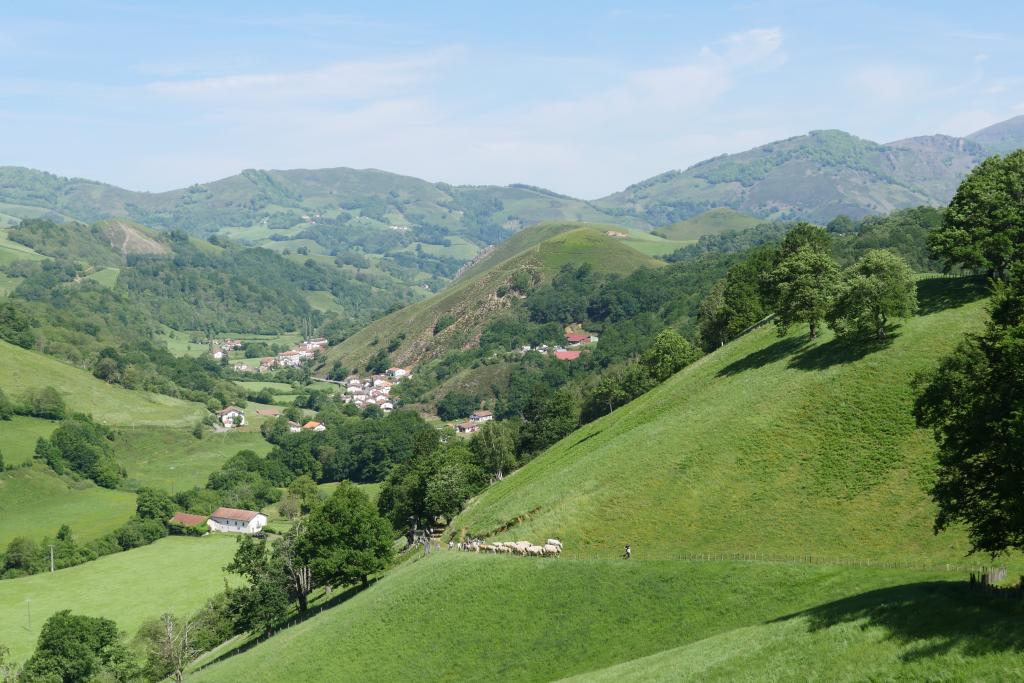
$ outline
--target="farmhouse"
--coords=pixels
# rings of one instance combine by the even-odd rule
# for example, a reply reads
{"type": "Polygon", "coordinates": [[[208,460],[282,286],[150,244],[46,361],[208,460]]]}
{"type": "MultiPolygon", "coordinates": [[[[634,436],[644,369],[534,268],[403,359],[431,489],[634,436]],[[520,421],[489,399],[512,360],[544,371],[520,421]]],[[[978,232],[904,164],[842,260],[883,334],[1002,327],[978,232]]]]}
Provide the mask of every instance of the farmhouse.
{"type": "Polygon", "coordinates": [[[303,425],[302,429],[306,430],[310,430],[316,432],[321,432],[325,431],[326,427],[322,423],[315,421],[309,421],[303,425]]]}
{"type": "Polygon", "coordinates": [[[392,367],[394,368],[388,368],[386,372],[387,376],[397,379],[403,378],[409,374],[406,369],[402,368],[392,367]]]}
{"type": "Polygon", "coordinates": [[[246,424],[245,415],[241,408],[234,406],[229,406],[216,413],[218,419],[225,428],[232,428],[236,426],[243,426],[246,424]]]}
{"type": "Polygon", "coordinates": [[[302,428],[300,424],[296,422],[289,420],[288,423],[289,433],[296,433],[300,432],[302,428]]]}
{"type": "Polygon", "coordinates": [[[475,423],[481,423],[493,420],[493,413],[488,410],[478,410],[471,413],[470,420],[475,423]]]}
{"type": "Polygon", "coordinates": [[[267,522],[267,517],[261,513],[253,511],[223,507],[220,507],[212,513],[207,523],[212,531],[254,534],[262,531],[267,522]]]}
{"type": "Polygon", "coordinates": [[[195,527],[207,522],[207,518],[205,516],[192,514],[183,512],[176,512],[168,522],[168,523],[187,527],[195,527]]]}
{"type": "Polygon", "coordinates": [[[555,358],[559,360],[563,360],[567,361],[574,360],[578,359],[580,355],[580,351],[556,350],[554,354],[555,358]]]}
{"type": "Polygon", "coordinates": [[[480,428],[479,424],[475,422],[466,422],[455,425],[456,433],[465,434],[476,433],[480,428]]]}

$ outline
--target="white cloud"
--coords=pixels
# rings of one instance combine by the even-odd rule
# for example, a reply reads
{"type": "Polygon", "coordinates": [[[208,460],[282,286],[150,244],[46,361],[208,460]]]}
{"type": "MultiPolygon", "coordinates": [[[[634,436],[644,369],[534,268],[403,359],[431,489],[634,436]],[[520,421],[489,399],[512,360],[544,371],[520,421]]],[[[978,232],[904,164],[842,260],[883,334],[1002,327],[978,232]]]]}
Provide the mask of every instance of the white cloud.
{"type": "Polygon", "coordinates": [[[367,60],[339,62],[319,68],[301,71],[238,74],[187,80],[159,80],[147,84],[146,89],[155,94],[177,98],[234,100],[242,99],[276,100],[298,98],[310,100],[362,100],[388,95],[422,83],[433,77],[437,69],[452,58],[454,50],[448,49],[427,54],[390,60],[371,61],[367,60]]]}

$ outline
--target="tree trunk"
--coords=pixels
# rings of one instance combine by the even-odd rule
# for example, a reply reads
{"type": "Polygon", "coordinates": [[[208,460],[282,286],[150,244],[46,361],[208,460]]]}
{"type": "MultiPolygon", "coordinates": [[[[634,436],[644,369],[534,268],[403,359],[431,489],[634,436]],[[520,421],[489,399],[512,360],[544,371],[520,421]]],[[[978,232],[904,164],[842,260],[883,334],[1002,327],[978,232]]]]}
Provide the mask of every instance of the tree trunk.
{"type": "Polygon", "coordinates": [[[809,324],[810,333],[809,336],[811,340],[816,339],[817,335],[817,321],[810,321],[809,324]]]}
{"type": "Polygon", "coordinates": [[[300,592],[297,597],[300,612],[306,612],[308,605],[308,598],[307,594],[300,592]]]}
{"type": "Polygon", "coordinates": [[[362,577],[362,583],[363,587],[368,587],[369,584],[368,575],[364,574],[362,577]]]}

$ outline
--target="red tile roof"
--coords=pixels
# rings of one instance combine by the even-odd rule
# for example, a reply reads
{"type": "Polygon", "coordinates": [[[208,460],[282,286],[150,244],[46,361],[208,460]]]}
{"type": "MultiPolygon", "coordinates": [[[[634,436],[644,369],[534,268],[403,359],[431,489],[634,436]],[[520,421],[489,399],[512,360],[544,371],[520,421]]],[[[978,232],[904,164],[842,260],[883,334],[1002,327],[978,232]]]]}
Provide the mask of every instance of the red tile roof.
{"type": "Polygon", "coordinates": [[[562,360],[574,360],[580,357],[580,351],[556,351],[554,355],[557,359],[562,360]]]}
{"type": "Polygon", "coordinates": [[[585,334],[567,333],[565,336],[566,340],[571,343],[586,342],[590,340],[590,334],[585,334]]]}
{"type": "Polygon", "coordinates": [[[194,527],[206,522],[207,518],[205,516],[192,514],[183,512],[176,512],[170,520],[170,523],[175,523],[190,527],[194,527]]]}
{"type": "Polygon", "coordinates": [[[321,423],[316,421],[309,421],[303,425],[303,429],[314,429],[319,426],[321,425],[321,423]]]}
{"type": "Polygon", "coordinates": [[[259,513],[254,511],[238,509],[224,507],[220,507],[211,514],[211,518],[218,518],[246,522],[250,521],[256,517],[259,513]]]}
{"type": "Polygon", "coordinates": [[[492,412],[488,410],[478,410],[473,412],[473,416],[482,417],[492,416],[492,412]]]}

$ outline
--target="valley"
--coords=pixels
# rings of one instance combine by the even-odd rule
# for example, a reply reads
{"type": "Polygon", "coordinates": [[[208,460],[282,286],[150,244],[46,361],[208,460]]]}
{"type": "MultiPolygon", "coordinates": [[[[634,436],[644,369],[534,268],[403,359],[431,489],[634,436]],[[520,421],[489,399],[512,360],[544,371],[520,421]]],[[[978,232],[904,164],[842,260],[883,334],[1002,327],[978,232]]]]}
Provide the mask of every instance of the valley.
{"type": "Polygon", "coordinates": [[[1002,220],[1020,183],[1020,153],[987,156],[1017,143],[1020,119],[961,138],[927,136],[881,145],[838,131],[816,131],[657,176],[599,200],[580,200],[533,186],[454,186],[371,169],[254,171],[170,192],[144,193],[13,166],[0,171],[0,681],[43,680],[40,666],[65,667],[45,645],[52,630],[105,632],[112,656],[75,654],[112,680],[578,680],[1011,679],[1024,646],[1018,578],[1024,572],[1012,486],[987,486],[989,475],[1013,482],[1021,240],[1002,220]],[[525,541],[521,555],[487,550],[506,541],[525,541]],[[963,424],[980,414],[1001,422],[998,430],[963,424]]]}

